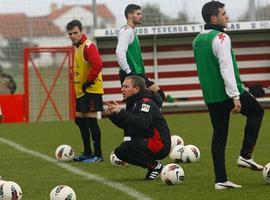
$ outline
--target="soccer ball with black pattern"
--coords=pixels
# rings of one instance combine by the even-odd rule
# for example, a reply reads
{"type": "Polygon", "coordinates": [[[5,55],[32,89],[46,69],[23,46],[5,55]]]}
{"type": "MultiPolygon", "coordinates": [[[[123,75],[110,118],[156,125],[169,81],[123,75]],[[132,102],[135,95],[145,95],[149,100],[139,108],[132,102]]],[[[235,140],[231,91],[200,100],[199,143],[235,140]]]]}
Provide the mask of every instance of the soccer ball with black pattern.
{"type": "Polygon", "coordinates": [[[270,162],[264,166],[263,171],[263,177],[264,181],[268,184],[270,184],[270,162]]]}
{"type": "Polygon", "coordinates": [[[49,197],[50,197],[50,200],[76,200],[76,195],[74,191],[71,187],[64,185],[60,185],[58,186],[57,186],[51,190],[49,197]]]}
{"type": "Polygon", "coordinates": [[[177,145],[184,145],[184,140],[178,135],[171,135],[171,150],[177,145]]]}
{"type": "Polygon", "coordinates": [[[182,160],[182,154],[184,150],[184,146],[182,145],[176,145],[171,151],[169,154],[169,157],[176,162],[181,162],[182,160]]]}
{"type": "Polygon", "coordinates": [[[61,145],[57,148],[55,152],[55,156],[57,160],[66,162],[69,161],[73,160],[74,156],[74,152],[71,146],[64,144],[62,145],[61,145]]]}
{"type": "Polygon", "coordinates": [[[182,183],[184,181],[184,177],[185,177],[184,171],[180,165],[173,163],[169,164],[168,164],[162,169],[161,174],[161,180],[165,183],[169,185],[173,185],[182,183]]]}
{"type": "Polygon", "coordinates": [[[123,161],[118,158],[117,157],[114,153],[114,151],[112,151],[110,155],[110,161],[112,165],[117,166],[126,166],[129,164],[123,161]]]}
{"type": "Polygon", "coordinates": [[[199,148],[194,145],[186,145],[185,147],[184,145],[183,153],[182,151],[181,158],[182,162],[189,163],[198,161],[200,158],[200,152],[199,148]]]}
{"type": "Polygon", "coordinates": [[[0,180],[0,200],[21,200],[23,195],[20,187],[17,183],[12,181],[8,181],[0,180]]]}

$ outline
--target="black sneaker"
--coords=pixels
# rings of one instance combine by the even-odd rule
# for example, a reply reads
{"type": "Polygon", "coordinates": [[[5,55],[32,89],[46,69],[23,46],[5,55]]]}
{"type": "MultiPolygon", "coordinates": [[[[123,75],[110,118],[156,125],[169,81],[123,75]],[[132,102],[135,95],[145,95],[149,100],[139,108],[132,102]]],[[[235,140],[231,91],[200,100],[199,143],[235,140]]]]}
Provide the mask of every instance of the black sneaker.
{"type": "Polygon", "coordinates": [[[160,175],[163,168],[163,166],[161,162],[158,162],[158,163],[155,167],[151,169],[149,168],[147,173],[145,177],[145,180],[156,180],[159,175],[160,175]]]}

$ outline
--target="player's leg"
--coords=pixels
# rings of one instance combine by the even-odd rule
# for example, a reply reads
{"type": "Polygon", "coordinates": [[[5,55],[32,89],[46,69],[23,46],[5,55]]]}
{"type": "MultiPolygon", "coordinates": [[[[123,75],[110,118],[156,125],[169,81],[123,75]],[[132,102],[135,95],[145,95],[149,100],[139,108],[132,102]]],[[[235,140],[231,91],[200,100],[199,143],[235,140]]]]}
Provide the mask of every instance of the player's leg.
{"type": "Polygon", "coordinates": [[[229,123],[230,113],[232,106],[232,102],[229,100],[219,103],[217,103],[207,104],[210,116],[213,129],[213,132],[211,150],[213,159],[215,176],[215,182],[218,183],[227,181],[227,178],[225,162],[225,149],[227,140],[229,123]]]}
{"type": "MultiPolygon", "coordinates": [[[[118,147],[114,150],[115,155],[120,159],[123,161],[133,165],[139,166],[148,169],[145,179],[146,180],[154,180],[158,177],[162,170],[163,166],[161,162],[157,160],[157,158],[162,159],[167,156],[162,152],[162,156],[160,155],[161,156],[156,155],[150,151],[147,147],[146,141],[142,139],[132,139],[132,140],[124,142],[118,147]]],[[[168,150],[167,155],[169,151],[169,147],[168,150]]]]}
{"type": "Polygon", "coordinates": [[[217,190],[225,189],[230,188],[241,188],[242,186],[234,183],[228,180],[226,172],[225,159],[225,149],[227,140],[228,132],[229,120],[230,116],[230,112],[233,107],[233,104],[230,98],[229,100],[219,103],[207,104],[210,115],[211,120],[214,131],[213,130],[212,145],[212,150],[211,148],[213,158],[215,177],[215,183],[214,185],[217,190]]]}
{"type": "Polygon", "coordinates": [[[86,119],[81,111],[81,107],[80,98],[78,99],[76,99],[76,113],[75,122],[76,124],[79,128],[81,136],[83,143],[83,149],[84,149],[82,154],[74,157],[74,161],[82,161],[86,159],[88,159],[92,156],[92,152],[90,144],[90,134],[89,129],[87,123],[87,119],[86,119]]]}
{"type": "Polygon", "coordinates": [[[240,100],[242,105],[241,110],[241,114],[245,115],[247,117],[246,124],[244,132],[244,137],[242,147],[238,161],[238,165],[241,166],[245,167],[249,167],[254,170],[262,170],[263,168],[264,167],[256,163],[251,159],[252,153],[254,150],[258,136],[261,125],[263,119],[264,111],[263,109],[254,97],[249,93],[245,91],[241,96],[240,94],[240,100]]]}
{"type": "Polygon", "coordinates": [[[88,114],[87,120],[88,118],[88,124],[91,131],[92,140],[93,140],[94,151],[94,155],[98,157],[102,156],[101,143],[101,133],[100,128],[97,121],[97,118],[92,116],[91,118],[88,114]]]}
{"type": "Polygon", "coordinates": [[[88,161],[86,160],[83,162],[98,162],[103,161],[101,146],[101,133],[100,128],[98,124],[97,117],[97,112],[103,110],[103,106],[102,95],[100,94],[86,94],[84,100],[83,105],[83,112],[87,120],[87,124],[91,132],[92,139],[93,141],[94,151],[93,158],[88,161]]]}
{"type": "Polygon", "coordinates": [[[130,164],[143,167],[145,168],[146,167],[146,163],[150,160],[154,160],[143,151],[142,150],[139,143],[138,143],[136,139],[127,141],[121,143],[121,145],[114,150],[115,155],[120,159],[130,164]]]}

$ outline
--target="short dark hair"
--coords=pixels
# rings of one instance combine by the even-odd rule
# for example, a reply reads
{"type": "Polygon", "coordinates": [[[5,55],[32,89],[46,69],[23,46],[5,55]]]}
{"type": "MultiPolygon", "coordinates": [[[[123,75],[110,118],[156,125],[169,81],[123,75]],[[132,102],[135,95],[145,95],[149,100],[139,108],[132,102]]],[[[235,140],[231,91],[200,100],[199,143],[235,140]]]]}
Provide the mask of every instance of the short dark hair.
{"type": "Polygon", "coordinates": [[[142,8],[138,5],[134,4],[130,4],[126,7],[125,11],[125,15],[126,19],[128,18],[128,14],[132,14],[135,12],[133,11],[139,10],[142,8]]]}
{"type": "Polygon", "coordinates": [[[128,76],[124,79],[127,80],[131,80],[133,87],[138,87],[140,92],[141,91],[148,89],[146,87],[145,81],[142,77],[134,75],[135,76],[128,76]]]}
{"type": "Polygon", "coordinates": [[[222,8],[226,5],[218,1],[209,1],[211,2],[207,2],[202,8],[202,16],[204,20],[206,23],[210,23],[211,21],[211,16],[218,16],[219,10],[219,8],[222,8]]]}
{"type": "Polygon", "coordinates": [[[75,27],[77,26],[81,32],[82,30],[82,25],[80,21],[78,20],[73,20],[71,21],[67,24],[66,29],[67,31],[71,30],[75,27]]]}

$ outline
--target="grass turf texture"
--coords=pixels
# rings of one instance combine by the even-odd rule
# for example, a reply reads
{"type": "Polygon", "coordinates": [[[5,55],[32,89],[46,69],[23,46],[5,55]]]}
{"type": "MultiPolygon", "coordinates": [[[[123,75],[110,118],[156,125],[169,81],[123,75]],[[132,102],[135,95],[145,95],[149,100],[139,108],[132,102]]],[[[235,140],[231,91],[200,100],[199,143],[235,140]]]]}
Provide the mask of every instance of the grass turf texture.
{"type": "MultiPolygon", "coordinates": [[[[99,122],[102,132],[102,144],[105,161],[100,163],[92,164],[77,163],[71,162],[70,165],[89,173],[104,177],[108,180],[118,182],[136,190],[152,199],[174,199],[174,198],[195,200],[200,199],[216,199],[214,200],[231,199],[237,200],[244,199],[268,199],[270,195],[270,185],[265,184],[262,177],[262,172],[252,171],[248,169],[238,168],[236,162],[242,142],[245,118],[232,115],[229,130],[229,135],[226,152],[227,172],[230,180],[244,187],[238,190],[232,190],[218,191],[214,190],[214,180],[212,160],[210,150],[212,131],[208,113],[198,113],[194,114],[167,115],[166,118],[171,129],[171,133],[180,135],[184,140],[186,144],[194,144],[200,149],[201,157],[197,163],[180,164],[185,172],[185,179],[182,185],[168,186],[161,182],[160,178],[152,182],[147,182],[143,180],[146,170],[142,168],[129,165],[128,167],[115,167],[110,164],[109,157],[111,152],[122,140],[122,131],[116,127],[107,119],[100,120],[99,122]]],[[[18,151],[11,147],[0,142],[0,174],[3,179],[15,181],[20,185],[23,191],[23,199],[28,200],[48,200],[50,191],[57,185],[63,184],[68,185],[73,188],[76,193],[78,200],[98,199],[123,200],[134,199],[122,192],[95,181],[86,179],[81,176],[75,175],[61,168],[54,164],[18,151]]],[[[82,146],[79,131],[73,122],[39,122],[41,123],[18,124],[0,124],[0,137],[5,138],[14,142],[22,145],[27,148],[47,155],[54,158],[54,153],[57,147],[61,144],[68,144],[72,146],[77,154],[81,154],[82,146]]],[[[270,162],[270,139],[269,128],[270,110],[266,110],[264,120],[254,154],[255,160],[259,163],[265,164],[270,162]]],[[[162,163],[167,164],[173,162],[167,157],[162,163]]]]}

